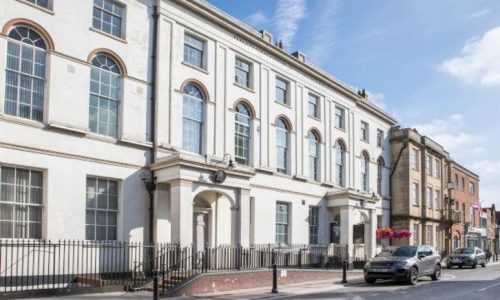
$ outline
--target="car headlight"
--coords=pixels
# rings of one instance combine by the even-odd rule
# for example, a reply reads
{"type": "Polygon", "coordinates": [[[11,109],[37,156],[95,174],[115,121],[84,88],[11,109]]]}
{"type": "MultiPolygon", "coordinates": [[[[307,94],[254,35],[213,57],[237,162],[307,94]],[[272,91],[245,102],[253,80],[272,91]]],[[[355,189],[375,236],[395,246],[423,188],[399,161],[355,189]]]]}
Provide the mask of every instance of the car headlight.
{"type": "Polygon", "coordinates": [[[396,262],[392,265],[395,267],[402,267],[406,265],[406,262],[402,261],[397,261],[399,262],[396,262]]]}

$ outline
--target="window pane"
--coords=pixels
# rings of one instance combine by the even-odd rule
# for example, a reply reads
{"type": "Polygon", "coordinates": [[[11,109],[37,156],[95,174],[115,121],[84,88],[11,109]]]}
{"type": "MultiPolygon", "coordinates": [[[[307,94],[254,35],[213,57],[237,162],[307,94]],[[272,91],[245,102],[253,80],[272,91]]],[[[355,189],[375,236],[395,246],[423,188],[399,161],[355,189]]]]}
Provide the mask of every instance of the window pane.
{"type": "Polygon", "coordinates": [[[37,33],[26,27],[19,26],[12,29],[8,36],[19,41],[9,41],[7,48],[7,61],[5,99],[4,110],[7,114],[39,121],[43,120],[43,110],[45,75],[45,65],[46,61],[45,54],[45,45],[42,39],[37,33]]]}

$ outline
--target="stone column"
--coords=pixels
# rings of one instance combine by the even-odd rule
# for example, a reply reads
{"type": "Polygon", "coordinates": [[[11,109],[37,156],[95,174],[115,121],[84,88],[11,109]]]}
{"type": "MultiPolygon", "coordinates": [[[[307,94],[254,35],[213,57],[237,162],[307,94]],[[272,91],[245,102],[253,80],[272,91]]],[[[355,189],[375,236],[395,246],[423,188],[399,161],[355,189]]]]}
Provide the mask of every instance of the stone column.
{"type": "Polygon", "coordinates": [[[194,231],[196,236],[195,235],[196,247],[197,251],[203,251],[204,247],[204,244],[208,241],[205,241],[205,235],[206,237],[205,230],[206,230],[205,215],[204,213],[196,213],[195,226],[196,226],[194,231]]]}
{"type": "Polygon", "coordinates": [[[353,208],[350,206],[345,206],[340,209],[340,228],[341,234],[340,239],[340,243],[348,246],[349,257],[353,256],[353,217],[352,219],[353,212],[353,208]]]}
{"type": "Polygon", "coordinates": [[[239,243],[244,247],[250,247],[250,208],[251,210],[250,203],[250,190],[246,189],[240,189],[239,202],[239,243]]]}
{"type": "Polygon", "coordinates": [[[193,232],[192,228],[193,224],[193,209],[192,188],[192,184],[190,181],[182,180],[177,180],[170,183],[171,212],[172,228],[172,242],[179,242],[181,246],[189,246],[193,241],[193,232]]]}
{"type": "Polygon", "coordinates": [[[376,209],[372,209],[370,210],[369,223],[369,235],[368,239],[369,243],[368,248],[367,258],[371,258],[375,256],[377,247],[376,242],[377,219],[377,213],[376,209]]]}

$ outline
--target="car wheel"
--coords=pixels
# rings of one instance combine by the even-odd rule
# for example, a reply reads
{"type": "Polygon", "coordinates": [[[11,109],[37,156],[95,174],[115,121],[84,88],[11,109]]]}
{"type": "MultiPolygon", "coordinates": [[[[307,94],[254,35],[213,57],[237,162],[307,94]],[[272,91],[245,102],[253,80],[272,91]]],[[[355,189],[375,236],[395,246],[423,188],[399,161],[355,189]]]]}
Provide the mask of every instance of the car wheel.
{"type": "Polygon", "coordinates": [[[485,268],[487,263],[486,262],[485,260],[481,265],[484,269],[485,268]]]}
{"type": "Polygon", "coordinates": [[[438,265],[436,265],[435,268],[433,275],[431,275],[431,279],[434,281],[436,281],[440,279],[441,277],[441,267],[438,265]]]}
{"type": "Polygon", "coordinates": [[[463,265],[459,265],[459,268],[462,269],[463,267],[463,265]]]}
{"type": "Polygon", "coordinates": [[[374,284],[376,281],[376,279],[372,278],[365,277],[364,279],[367,284],[374,284]]]}
{"type": "Polygon", "coordinates": [[[472,264],[472,269],[476,269],[477,265],[477,261],[474,261],[473,266],[472,264]]]}
{"type": "Polygon", "coordinates": [[[452,266],[451,265],[447,265],[447,269],[452,269],[452,266]]]}
{"type": "Polygon", "coordinates": [[[416,267],[412,267],[409,271],[408,274],[407,283],[411,285],[413,285],[417,284],[418,280],[418,271],[416,267]]]}

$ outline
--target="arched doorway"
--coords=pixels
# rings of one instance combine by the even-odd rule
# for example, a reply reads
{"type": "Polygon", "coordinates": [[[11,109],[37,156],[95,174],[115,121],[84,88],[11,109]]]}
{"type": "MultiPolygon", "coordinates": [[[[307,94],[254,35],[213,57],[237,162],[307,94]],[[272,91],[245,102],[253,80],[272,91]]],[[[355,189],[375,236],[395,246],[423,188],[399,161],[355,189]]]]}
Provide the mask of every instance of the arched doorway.
{"type": "Polygon", "coordinates": [[[236,218],[233,200],[227,195],[214,191],[203,191],[195,196],[193,202],[193,243],[198,251],[202,251],[207,244],[210,247],[215,247],[226,244],[234,244],[235,240],[235,230],[236,218]]]}

